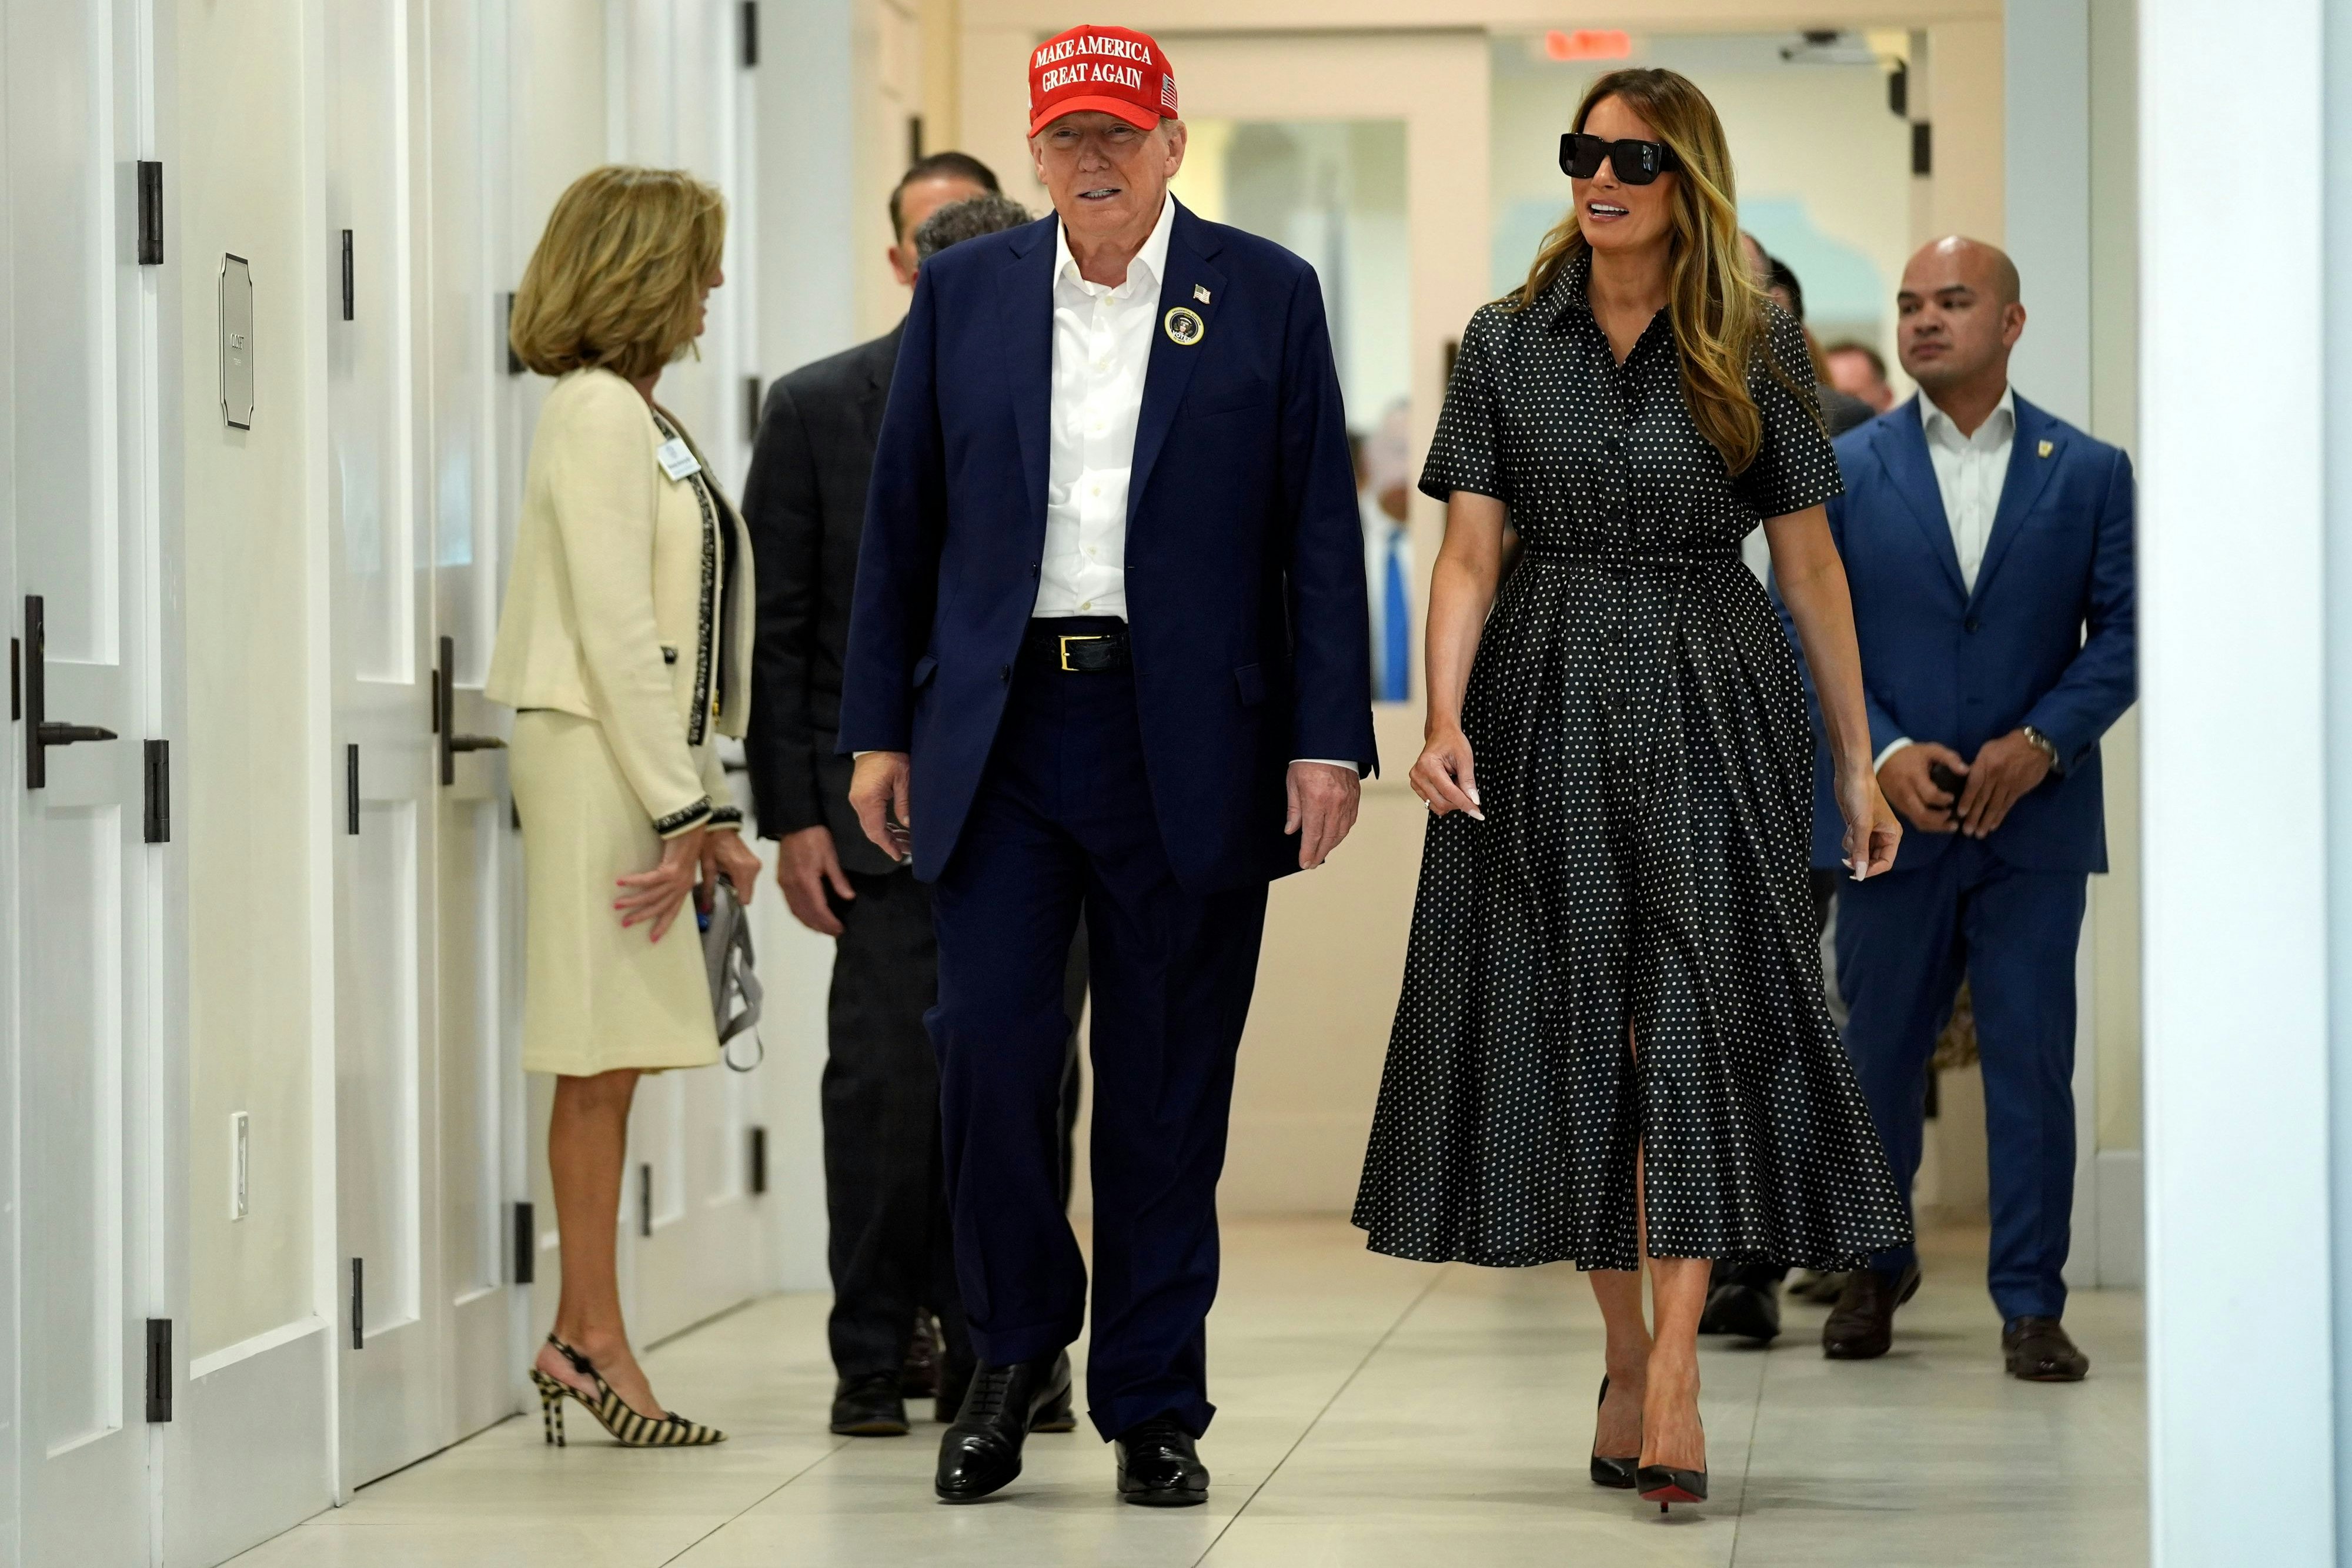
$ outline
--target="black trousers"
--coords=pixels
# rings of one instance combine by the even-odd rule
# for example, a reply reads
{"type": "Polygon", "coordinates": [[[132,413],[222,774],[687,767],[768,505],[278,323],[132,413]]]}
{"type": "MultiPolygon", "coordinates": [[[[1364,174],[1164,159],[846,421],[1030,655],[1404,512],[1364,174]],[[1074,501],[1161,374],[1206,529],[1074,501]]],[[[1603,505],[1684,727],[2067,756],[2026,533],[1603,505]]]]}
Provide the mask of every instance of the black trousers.
{"type": "MultiPolygon", "coordinates": [[[[855,900],[830,900],[845,929],[837,941],[828,1009],[828,1056],[820,1090],[829,1233],[828,1263],[835,1297],[827,1333],[836,1373],[844,1378],[898,1371],[919,1309],[938,1315],[950,1366],[970,1366],[973,1356],[957,1283],[942,1171],[937,1059],[923,1018],[935,998],[937,962],[929,888],[905,873],[851,873],[855,900]]],[[[1078,1092],[1076,1023],[1085,1000],[1087,956],[1082,931],[1065,970],[1064,1004],[1071,1023],[1061,1088],[1062,1195],[1067,1202],[1078,1092]]]]}
{"type": "Polygon", "coordinates": [[[1223,1161],[1234,1060],[1254,984],[1266,886],[1191,894],[1175,881],[1154,816],[1131,676],[1124,673],[1072,673],[1024,653],[993,754],[957,847],[936,887],[940,988],[930,1024],[941,1062],[945,1142],[959,1271],[976,1351],[992,1365],[1050,1356],[1076,1339],[1088,1311],[1087,1270],[1057,1194],[1055,1113],[1066,1046],[1058,983],[1065,944],[1083,915],[1092,947],[1094,1017],[1089,1043],[1096,1086],[1090,1136],[1094,1204],[1089,1416],[1105,1438],[1163,1413],[1197,1436],[1209,1423],[1204,1324],[1219,1276],[1215,1186],[1223,1161]]]}

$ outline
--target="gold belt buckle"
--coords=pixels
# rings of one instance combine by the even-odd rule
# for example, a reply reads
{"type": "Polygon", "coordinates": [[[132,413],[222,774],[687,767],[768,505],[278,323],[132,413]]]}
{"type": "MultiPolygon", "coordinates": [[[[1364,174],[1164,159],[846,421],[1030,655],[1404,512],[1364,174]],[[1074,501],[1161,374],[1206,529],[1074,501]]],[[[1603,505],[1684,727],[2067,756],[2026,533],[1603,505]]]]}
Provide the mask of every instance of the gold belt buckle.
{"type": "Polygon", "coordinates": [[[1060,654],[1060,667],[1065,672],[1078,673],[1069,662],[1069,648],[1071,643],[1078,642],[1087,642],[1107,640],[1103,634],[1069,634],[1059,636],[1060,654]]]}

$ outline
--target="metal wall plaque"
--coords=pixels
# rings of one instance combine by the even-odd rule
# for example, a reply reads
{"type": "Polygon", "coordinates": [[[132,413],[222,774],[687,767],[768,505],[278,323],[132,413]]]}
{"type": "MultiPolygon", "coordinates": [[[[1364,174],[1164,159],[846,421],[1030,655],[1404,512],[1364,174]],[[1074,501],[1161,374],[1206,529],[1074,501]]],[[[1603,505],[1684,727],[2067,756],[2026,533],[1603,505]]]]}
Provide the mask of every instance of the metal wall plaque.
{"type": "Polygon", "coordinates": [[[254,411],[253,325],[254,318],[252,284],[247,259],[225,253],[219,277],[219,311],[221,398],[226,423],[235,429],[251,429],[254,411]]]}

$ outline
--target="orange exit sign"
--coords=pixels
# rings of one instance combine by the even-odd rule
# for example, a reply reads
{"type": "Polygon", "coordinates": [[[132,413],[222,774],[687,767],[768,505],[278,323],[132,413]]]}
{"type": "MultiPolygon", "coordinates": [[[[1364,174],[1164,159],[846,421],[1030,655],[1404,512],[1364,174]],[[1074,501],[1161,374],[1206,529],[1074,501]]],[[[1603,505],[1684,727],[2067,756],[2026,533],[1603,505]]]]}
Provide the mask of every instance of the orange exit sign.
{"type": "Polygon", "coordinates": [[[1545,34],[1545,47],[1547,57],[1555,61],[1576,61],[1627,58],[1632,54],[1632,40],[1627,31],[1615,29],[1553,29],[1545,34]]]}

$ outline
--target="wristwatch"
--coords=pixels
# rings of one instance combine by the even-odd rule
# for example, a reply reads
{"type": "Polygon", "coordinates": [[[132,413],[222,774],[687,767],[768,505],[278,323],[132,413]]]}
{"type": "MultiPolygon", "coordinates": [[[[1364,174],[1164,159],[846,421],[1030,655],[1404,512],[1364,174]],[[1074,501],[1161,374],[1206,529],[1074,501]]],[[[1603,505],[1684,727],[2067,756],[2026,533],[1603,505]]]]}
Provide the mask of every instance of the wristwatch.
{"type": "Polygon", "coordinates": [[[2028,725],[2021,727],[2021,733],[2029,743],[2043,753],[2053,772],[2062,771],[2060,762],[2060,754],[2054,743],[2043,733],[2034,727],[2028,725]]]}

